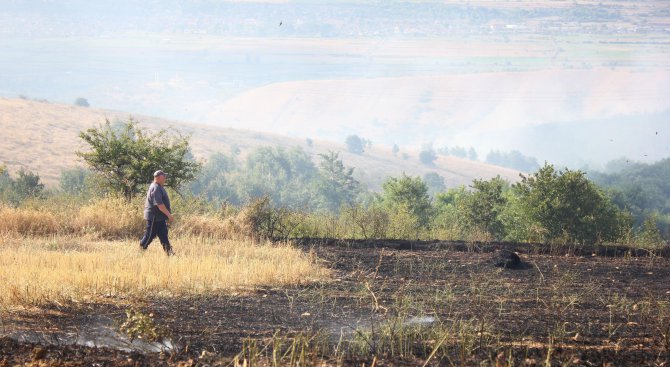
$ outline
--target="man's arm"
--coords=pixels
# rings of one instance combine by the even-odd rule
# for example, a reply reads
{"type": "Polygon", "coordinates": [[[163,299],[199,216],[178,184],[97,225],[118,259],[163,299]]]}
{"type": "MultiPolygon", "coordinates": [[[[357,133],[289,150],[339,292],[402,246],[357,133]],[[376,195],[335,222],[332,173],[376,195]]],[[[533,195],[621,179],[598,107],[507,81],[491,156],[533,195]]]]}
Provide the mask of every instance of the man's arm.
{"type": "Polygon", "coordinates": [[[167,208],[164,204],[158,204],[157,206],[160,211],[166,215],[168,219],[168,223],[171,223],[173,219],[173,217],[167,208]]]}

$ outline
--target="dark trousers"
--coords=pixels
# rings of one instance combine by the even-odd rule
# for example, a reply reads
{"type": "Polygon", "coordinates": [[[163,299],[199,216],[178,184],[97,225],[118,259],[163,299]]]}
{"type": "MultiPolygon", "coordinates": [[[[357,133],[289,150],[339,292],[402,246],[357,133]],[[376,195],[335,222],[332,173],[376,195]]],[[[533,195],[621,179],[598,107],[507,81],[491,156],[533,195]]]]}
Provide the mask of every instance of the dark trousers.
{"type": "Polygon", "coordinates": [[[144,235],[140,242],[140,245],[142,249],[146,250],[155,237],[158,236],[163,248],[166,252],[166,253],[170,254],[172,250],[168,237],[168,229],[167,224],[165,220],[147,220],[147,227],[144,235]]]}

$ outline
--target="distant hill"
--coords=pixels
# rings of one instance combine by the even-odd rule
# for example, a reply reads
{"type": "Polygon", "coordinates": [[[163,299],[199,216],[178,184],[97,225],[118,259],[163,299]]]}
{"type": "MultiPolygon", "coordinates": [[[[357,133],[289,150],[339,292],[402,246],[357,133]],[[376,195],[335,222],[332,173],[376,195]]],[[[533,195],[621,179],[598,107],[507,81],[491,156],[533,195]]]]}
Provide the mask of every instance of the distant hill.
{"type": "MultiPolygon", "coordinates": [[[[518,180],[518,171],[460,158],[439,156],[432,168],[423,164],[418,159],[418,151],[401,150],[396,157],[388,146],[374,146],[361,155],[349,153],[343,143],[315,140],[308,146],[307,140],[265,133],[205,125],[138,115],[133,115],[145,128],[156,129],[171,126],[183,133],[192,134],[191,143],[195,157],[204,160],[216,152],[229,153],[232,147],[239,147],[241,159],[253,148],[266,145],[288,147],[299,146],[313,156],[330,151],[339,151],[345,164],[356,168],[355,173],[360,180],[368,184],[371,189],[378,189],[386,177],[399,175],[404,172],[410,175],[423,175],[429,172],[435,172],[445,178],[447,187],[467,185],[475,178],[489,178],[498,175],[511,181],[518,180]],[[404,152],[407,159],[402,158],[404,152]]],[[[126,121],[131,115],[125,112],[88,108],[69,105],[20,99],[0,98],[0,128],[2,132],[0,140],[0,164],[6,164],[12,173],[21,168],[37,172],[48,186],[57,186],[61,171],[81,165],[74,152],[85,148],[78,136],[80,131],[104,123],[105,119],[126,121]]]]}

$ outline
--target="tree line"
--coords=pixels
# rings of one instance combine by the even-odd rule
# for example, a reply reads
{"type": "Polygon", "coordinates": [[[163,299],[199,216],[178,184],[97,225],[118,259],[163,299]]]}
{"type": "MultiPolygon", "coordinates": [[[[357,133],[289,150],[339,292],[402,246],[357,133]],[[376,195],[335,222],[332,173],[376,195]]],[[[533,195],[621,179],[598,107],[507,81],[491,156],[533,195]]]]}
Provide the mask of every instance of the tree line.
{"type": "MultiPolygon", "coordinates": [[[[153,171],[160,168],[170,173],[169,184],[181,195],[205,202],[213,207],[246,205],[260,198],[273,208],[351,222],[359,229],[356,236],[369,237],[462,239],[576,243],[581,244],[643,241],[648,245],[662,245],[668,233],[662,218],[667,218],[667,198],[663,208],[638,208],[634,189],[624,185],[625,190],[604,189],[580,170],[558,169],[547,162],[533,173],[521,176],[520,181],[511,184],[499,177],[474,180],[470,185],[447,189],[443,178],[434,172],[418,178],[404,174],[386,179],[380,192],[372,192],[356,179],[354,168],[345,165],[337,152],[318,154],[316,164],[302,148],[258,147],[243,157],[216,153],[205,162],[197,162],[190,153],[189,137],[167,130],[150,133],[131,120],[125,123],[108,123],[81,133],[80,138],[88,144],[89,150],[77,153],[88,165],[87,169],[80,168],[63,172],[61,179],[61,193],[83,196],[117,194],[130,199],[144,191],[153,171]]],[[[3,202],[17,205],[27,198],[46,194],[37,174],[20,170],[16,178],[11,178],[5,169],[0,169],[0,197],[3,202]]],[[[635,175],[647,174],[649,182],[640,189],[654,199],[652,187],[662,177],[670,177],[670,169],[661,174],[657,168],[638,167],[615,176],[598,176],[596,180],[613,185],[635,175]]],[[[660,163],[666,168],[670,159],[660,163]]]]}

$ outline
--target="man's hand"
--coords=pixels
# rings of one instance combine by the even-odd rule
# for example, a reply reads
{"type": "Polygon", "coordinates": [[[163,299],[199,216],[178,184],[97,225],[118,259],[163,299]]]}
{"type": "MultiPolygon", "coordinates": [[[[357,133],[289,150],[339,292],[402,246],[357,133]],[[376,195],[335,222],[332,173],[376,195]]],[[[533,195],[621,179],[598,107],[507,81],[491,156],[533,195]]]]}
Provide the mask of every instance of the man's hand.
{"type": "Polygon", "coordinates": [[[164,204],[158,204],[157,206],[160,211],[168,218],[168,224],[172,224],[171,223],[173,220],[173,216],[164,204]]]}

